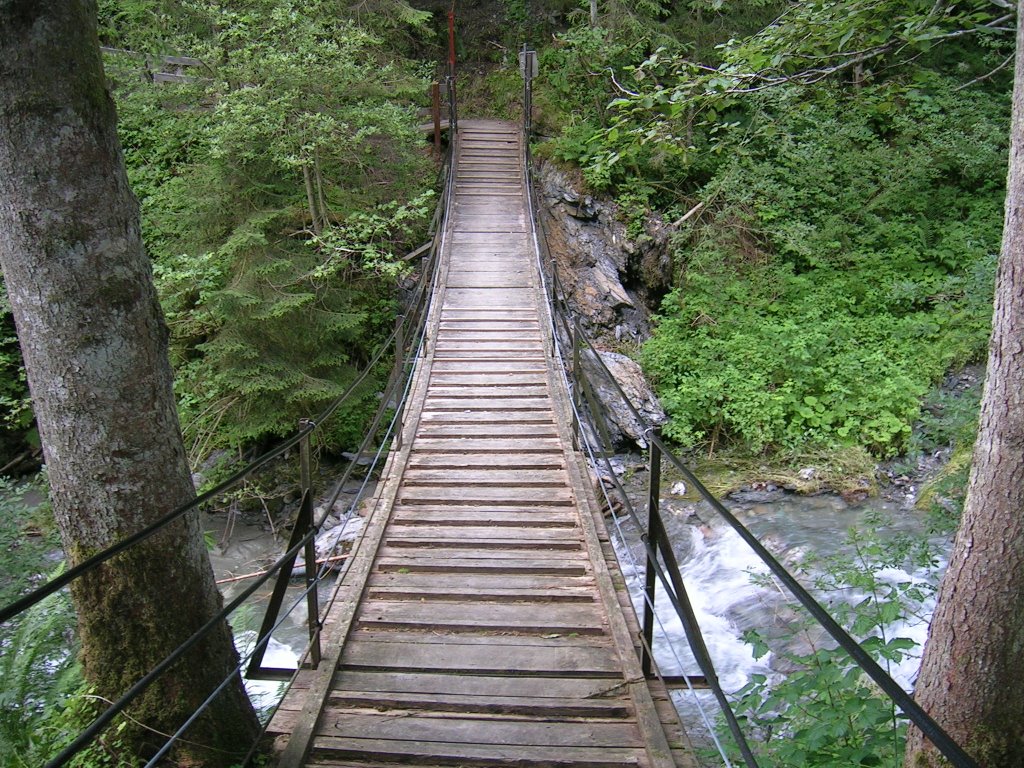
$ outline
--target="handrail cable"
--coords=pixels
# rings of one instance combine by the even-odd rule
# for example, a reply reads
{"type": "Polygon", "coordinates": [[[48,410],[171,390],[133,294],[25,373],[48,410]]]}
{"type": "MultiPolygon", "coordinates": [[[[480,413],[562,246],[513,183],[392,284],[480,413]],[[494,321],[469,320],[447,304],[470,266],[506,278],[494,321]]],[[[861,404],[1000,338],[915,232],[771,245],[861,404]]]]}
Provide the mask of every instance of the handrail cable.
{"type": "MultiPolygon", "coordinates": [[[[854,661],[900,708],[907,716],[955,766],[974,767],[976,763],[861,646],[759,541],[753,533],[714,496],[653,430],[648,430],[649,440],[661,450],[669,461],[734,530],[813,617],[851,657],[854,661]]],[[[574,318],[573,324],[586,344],[593,352],[603,374],[614,386],[622,402],[626,404],[632,415],[643,425],[646,421],[633,405],[604,363],[590,339],[585,336],[574,318]]]]}
{"type": "MultiPolygon", "coordinates": [[[[622,516],[617,512],[605,484],[601,482],[600,487],[606,505],[610,512],[625,557],[631,569],[629,578],[638,583],[642,569],[631,548],[626,545],[627,536],[622,527],[622,516]]],[[[711,738],[724,762],[726,768],[732,768],[732,764],[720,741],[701,700],[698,696],[688,675],[682,676],[711,738]]],[[[658,612],[650,595],[641,587],[637,591],[644,602],[652,612],[667,646],[679,668],[683,670],[684,664],[658,612]]],[[[613,481],[632,520],[639,530],[643,531],[643,526],[629,498],[614,472],[611,472],[613,481]]],[[[597,466],[599,462],[589,434],[582,433],[581,442],[592,465],[597,466]]],[[[641,533],[641,541],[650,561],[654,561],[654,550],[646,533],[641,533]]],[[[642,631],[638,637],[652,658],[654,657],[653,636],[650,642],[642,631]]],[[[656,568],[666,594],[671,593],[671,588],[660,564],[656,568]]],[[[653,670],[661,682],[666,684],[656,664],[653,670]]],[[[578,419],[584,417],[572,402],[572,408],[578,419]]],[[[564,380],[568,382],[563,368],[561,374],[564,380]]]]}
{"type": "MultiPolygon", "coordinates": [[[[529,137],[524,130],[526,182],[527,197],[531,215],[531,232],[533,237],[539,278],[545,296],[551,298],[557,296],[560,282],[548,249],[546,230],[542,219],[536,216],[537,207],[533,192],[529,137]],[[552,267],[551,289],[550,294],[541,253],[542,248],[547,254],[552,267]],[[537,237],[537,224],[541,229],[542,238],[537,237]]],[[[603,456],[605,467],[627,509],[628,515],[641,533],[641,542],[647,554],[648,562],[653,563],[666,594],[672,592],[666,576],[657,561],[657,554],[629,497],[611,466],[610,461],[603,456]]],[[[620,516],[616,512],[606,486],[601,482],[600,487],[626,553],[633,570],[632,579],[639,580],[640,566],[629,547],[625,546],[626,536],[622,529],[620,516]]],[[[702,719],[720,755],[728,768],[733,768],[731,763],[688,676],[684,676],[702,719]]],[[[561,321],[565,333],[568,329],[565,313],[550,311],[553,350],[560,360],[565,360],[555,323],[561,321]]],[[[598,466],[600,462],[594,451],[590,434],[580,428],[581,443],[585,448],[592,466],[598,466]]],[[[649,595],[641,588],[640,593],[658,624],[665,638],[669,641],[669,634],[649,595]]],[[[577,425],[582,425],[585,420],[574,399],[568,398],[577,425]]],[[[568,391],[574,388],[564,365],[556,367],[568,391]]],[[[683,663],[673,643],[666,642],[681,670],[683,663]]],[[[647,645],[647,638],[641,633],[641,642],[647,645]]],[[[648,647],[648,652],[654,657],[654,647],[648,647]]],[[[549,310],[554,310],[552,302],[546,304],[549,310]]]]}
{"type": "MultiPolygon", "coordinates": [[[[206,710],[235,677],[241,675],[242,671],[256,651],[258,646],[267,646],[273,633],[268,633],[247,653],[240,657],[240,662],[235,668],[165,743],[157,753],[145,764],[144,768],[154,768],[158,762],[187,731],[190,726],[196,721],[201,713],[206,710]]],[[[354,516],[356,506],[368,484],[368,479],[384,454],[384,447],[387,443],[387,438],[392,435],[399,420],[399,411],[396,409],[385,435],[376,452],[359,491],[339,525],[343,531],[354,516]]],[[[298,593],[288,610],[283,612],[274,625],[273,630],[277,630],[294,610],[303,602],[310,591],[317,588],[322,580],[332,569],[328,561],[320,566],[316,580],[298,593]]],[[[289,557],[288,552],[269,570],[277,572],[289,557]]],[[[325,560],[329,561],[342,542],[339,536],[325,560]]],[[[408,376],[403,395],[403,400],[408,396],[412,378],[408,376]]],[[[339,495],[345,481],[341,480],[337,483],[334,499],[339,495]]],[[[297,553],[305,543],[305,539],[289,552],[297,553]]],[[[328,511],[333,507],[332,503],[325,506],[328,511]]],[[[372,429],[368,434],[373,435],[372,429]]]]}
{"type": "MultiPolygon", "coordinates": [[[[347,401],[389,350],[402,325],[396,327],[382,344],[376,354],[348,387],[305,426],[210,489],[181,505],[146,527],[76,565],[48,582],[0,609],[0,624],[8,621],[66,586],[71,582],[115,556],[146,539],[178,518],[228,490],[258,469],[285,453],[317,429],[336,412],[339,407],[347,401]]],[[[446,204],[447,198],[443,196],[438,205],[446,204]]],[[[422,295],[422,284],[416,293],[422,295]]]]}
{"type": "MultiPolygon", "coordinates": [[[[553,316],[559,314],[559,304],[563,305],[568,327],[572,327],[574,338],[574,354],[579,354],[575,345],[577,339],[590,349],[601,373],[613,386],[621,402],[625,404],[637,423],[647,426],[646,434],[652,447],[657,447],[668,459],[740,536],[743,540],[862,670],[873,680],[956,768],[977,768],[977,764],[913,699],[814,598],[768,551],[757,539],[700,481],[662,440],[648,420],[639,413],[605,364],[597,349],[568,308],[563,296],[552,290],[546,292],[553,316]]],[[[552,272],[552,289],[559,285],[556,267],[545,241],[545,245],[552,272]]],[[[529,143],[526,136],[527,178],[531,182],[529,143]]],[[[542,285],[547,286],[543,268],[540,269],[542,285]]],[[[546,232],[541,221],[541,231],[546,240],[546,232]]],[[[536,210],[531,205],[531,216],[535,216],[536,210]]],[[[555,332],[557,348],[562,351],[555,332]]]]}
{"type": "MultiPolygon", "coordinates": [[[[444,233],[443,223],[452,195],[451,145],[439,174],[439,181],[444,187],[429,228],[433,239],[411,302],[415,310],[401,319],[370,361],[343,393],[330,403],[312,420],[307,421],[294,435],[264,453],[214,487],[168,513],[150,525],[72,568],[67,572],[0,610],[0,622],[7,621],[63,588],[70,582],[145,539],[186,513],[232,487],[256,470],[304,440],[323,425],[364,383],[406,326],[416,327],[409,339],[415,349],[422,345],[437,263],[437,256],[444,233]]],[[[223,621],[285,565],[294,561],[299,551],[317,535],[343,488],[372,439],[397,389],[405,378],[404,392],[387,431],[390,436],[402,412],[412,378],[404,349],[397,352],[401,360],[385,393],[371,428],[367,432],[356,457],[347,468],[320,520],[303,536],[270,568],[167,657],[141,678],[84,730],[55,758],[46,764],[46,768],[60,768],[91,741],[147,687],[223,621]]],[[[316,588],[331,568],[325,565],[267,636],[258,641],[250,655],[269,642],[272,632],[310,591],[316,588]]],[[[229,675],[172,738],[172,744],[240,671],[241,666],[229,675]]],[[[350,518],[368,482],[365,478],[359,494],[348,510],[346,521],[350,518]]],[[[387,439],[381,441],[373,466],[378,462],[387,439]]]]}
{"type": "MultiPolygon", "coordinates": [[[[693,655],[713,692],[725,717],[732,736],[748,768],[758,768],[758,764],[721,687],[712,661],[705,646],[684,586],[680,578],[676,589],[676,581],[667,570],[675,560],[667,543],[658,537],[652,542],[646,532],[641,537],[647,554],[648,562],[660,580],[671,603],[682,623],[693,655]],[[658,562],[659,546],[665,563],[666,570],[658,562]]],[[[528,200],[530,207],[532,233],[539,267],[541,256],[541,240],[537,236],[535,200],[532,191],[532,178],[528,140],[526,140],[525,167],[528,200]]],[[[645,527],[638,517],[605,457],[605,463],[620,492],[627,503],[627,507],[640,531],[645,531],[645,527]]],[[[584,422],[574,398],[569,398],[574,412],[574,422],[580,427],[579,432],[589,447],[589,441],[582,427],[584,422]]],[[[540,227],[545,249],[551,257],[547,245],[547,235],[542,221],[540,227]]],[[[552,288],[557,290],[558,284],[557,272],[552,268],[552,288]]],[[[546,287],[545,276],[540,268],[542,287],[546,287]]],[[[587,393],[587,401],[591,402],[592,393],[587,393]]],[[[558,313],[552,310],[552,322],[558,313]]],[[[722,751],[716,736],[716,746],[722,751]]],[[[564,367],[561,375],[567,376],[564,367]]],[[[657,511],[652,509],[651,514],[656,515],[657,511]]],[[[652,601],[651,612],[655,613],[652,601]]],[[[554,335],[557,344],[557,331],[554,335]]]]}
{"type": "MultiPolygon", "coordinates": [[[[289,562],[317,535],[319,526],[312,528],[270,568],[169,655],[139,680],[115,702],[92,722],[84,731],[55,758],[46,764],[46,768],[59,768],[91,741],[122,711],[158,677],[175,663],[201,639],[215,629],[249,597],[289,562]]],[[[375,434],[370,430],[365,437],[359,453],[363,452],[368,442],[375,434]]],[[[332,508],[328,505],[320,521],[321,526],[332,508]]],[[[380,413],[387,407],[387,398],[383,398],[380,413]]],[[[314,425],[302,430],[307,434],[314,429],[314,425]]],[[[350,465],[349,470],[356,465],[354,460],[350,465]]],[[[307,587],[304,596],[311,587],[307,587]]]]}

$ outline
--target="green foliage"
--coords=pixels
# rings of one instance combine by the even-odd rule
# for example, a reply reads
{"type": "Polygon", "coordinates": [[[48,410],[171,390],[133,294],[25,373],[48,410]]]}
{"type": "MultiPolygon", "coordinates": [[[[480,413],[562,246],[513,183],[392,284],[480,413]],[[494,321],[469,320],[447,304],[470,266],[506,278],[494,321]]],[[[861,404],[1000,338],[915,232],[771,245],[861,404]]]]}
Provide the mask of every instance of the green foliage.
{"type": "MultiPolygon", "coordinates": [[[[39,749],[46,741],[39,724],[53,712],[63,707],[68,695],[81,683],[80,671],[76,662],[75,619],[68,595],[59,593],[46,599],[0,629],[0,702],[0,765],[24,768],[41,764],[50,753],[39,749]]],[[[0,477],[0,604],[7,605],[40,583],[57,575],[64,569],[62,564],[53,572],[53,555],[59,555],[59,542],[45,505],[30,505],[29,496],[38,490],[27,485],[17,486],[0,477]]]]}
{"type": "MultiPolygon", "coordinates": [[[[94,693],[93,689],[79,681],[63,698],[58,705],[47,709],[34,724],[34,730],[31,742],[23,753],[16,756],[13,762],[5,764],[12,768],[29,768],[42,764],[70,745],[74,740],[105,708],[104,701],[94,693]]],[[[67,764],[71,768],[138,768],[144,759],[138,756],[126,745],[123,735],[130,722],[122,716],[106,729],[102,735],[78,752],[67,764]]]]}
{"type": "MultiPolygon", "coordinates": [[[[218,447],[237,447],[293,431],[299,418],[313,415],[345,389],[394,323],[397,282],[406,270],[397,257],[422,240],[431,207],[429,161],[422,150],[414,108],[428,90],[416,67],[398,56],[374,33],[345,19],[349,7],[332,0],[250,0],[228,6],[189,4],[189,30],[206,30],[206,35],[175,38],[208,65],[189,83],[152,88],[122,75],[117,92],[121,115],[120,129],[131,180],[142,206],[143,229],[169,326],[184,431],[194,461],[218,447]]],[[[326,438],[330,447],[349,447],[361,431],[369,390],[329,427],[326,438]]],[[[377,3],[394,16],[373,23],[378,30],[401,24],[422,25],[425,17],[400,3],[377,3]]],[[[129,16],[111,15],[114,30],[127,30],[154,7],[142,1],[121,6],[129,16]]]]}
{"type": "MultiPolygon", "coordinates": [[[[785,673],[774,680],[758,674],[735,695],[734,708],[748,737],[753,736],[755,748],[766,764],[807,768],[847,768],[851,766],[901,766],[907,719],[843,651],[814,641],[806,630],[810,648],[806,653],[781,653],[785,673]]],[[[816,587],[829,601],[828,609],[878,663],[889,671],[917,647],[915,642],[892,631],[893,624],[917,611],[935,589],[929,579],[896,577],[890,575],[925,570],[934,578],[936,565],[927,546],[904,536],[884,544],[872,533],[854,530],[849,533],[854,559],[839,556],[823,562],[816,587]]],[[[758,658],[769,651],[768,643],[754,631],[746,635],[758,658]]],[[[876,518],[865,521],[872,531],[892,522],[876,518]]]]}
{"type": "Polygon", "coordinates": [[[32,428],[33,421],[26,376],[7,295],[2,280],[0,280],[0,463],[5,463],[25,442],[38,445],[38,436],[32,428]]]}
{"type": "Polygon", "coordinates": [[[977,432],[981,393],[981,376],[966,384],[961,379],[952,389],[945,385],[937,387],[924,398],[920,418],[914,429],[905,461],[894,468],[896,472],[914,471],[920,461],[949,450],[949,457],[932,476],[923,483],[915,507],[926,512],[930,528],[938,533],[949,533],[956,530],[962,512],[967,490],[973,450],[977,432]]]}
{"type": "Polygon", "coordinates": [[[980,104],[935,84],[927,91],[916,85],[866,88],[855,97],[820,89],[815,99],[782,91],[759,97],[760,129],[724,140],[724,158],[702,193],[715,203],[701,221],[675,237],[679,287],[664,302],[661,322],[642,355],[671,417],[665,433],[687,445],[717,434],[755,451],[806,444],[861,445],[884,457],[906,449],[921,398],[949,367],[973,359],[984,351],[1001,217],[1005,119],[1000,105],[980,104]]]}

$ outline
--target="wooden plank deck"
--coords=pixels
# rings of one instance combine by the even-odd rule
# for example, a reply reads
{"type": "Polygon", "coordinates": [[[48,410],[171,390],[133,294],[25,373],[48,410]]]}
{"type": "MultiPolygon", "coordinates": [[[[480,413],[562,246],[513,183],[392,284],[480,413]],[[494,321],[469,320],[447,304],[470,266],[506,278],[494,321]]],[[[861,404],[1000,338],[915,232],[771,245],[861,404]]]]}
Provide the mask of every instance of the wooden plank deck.
{"type": "Polygon", "coordinates": [[[503,122],[460,122],[454,196],[429,328],[427,351],[417,366],[401,450],[393,452],[367,524],[326,622],[324,656],[318,670],[301,671],[270,725],[282,766],[560,766],[676,768],[695,764],[667,692],[643,679],[637,653],[638,626],[584,467],[571,447],[565,386],[555,374],[550,346],[542,330],[547,312],[538,285],[521,169],[522,149],[517,129],[503,122]]]}

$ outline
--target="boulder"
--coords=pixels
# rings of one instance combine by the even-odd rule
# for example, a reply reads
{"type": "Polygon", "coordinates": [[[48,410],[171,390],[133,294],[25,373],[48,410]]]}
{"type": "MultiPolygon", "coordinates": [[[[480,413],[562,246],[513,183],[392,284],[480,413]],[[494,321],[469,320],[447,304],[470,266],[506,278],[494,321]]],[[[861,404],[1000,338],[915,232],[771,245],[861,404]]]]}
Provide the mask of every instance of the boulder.
{"type": "Polygon", "coordinates": [[[609,423],[609,439],[615,444],[609,448],[622,447],[628,439],[643,449],[648,447],[645,433],[649,426],[659,426],[667,420],[665,413],[637,363],[625,355],[613,352],[598,352],[603,368],[592,351],[581,357],[584,372],[594,387],[596,397],[601,404],[609,423]],[[641,418],[637,418],[623,400],[618,388],[624,393],[641,418]],[[611,374],[618,387],[610,381],[604,367],[611,374]]]}

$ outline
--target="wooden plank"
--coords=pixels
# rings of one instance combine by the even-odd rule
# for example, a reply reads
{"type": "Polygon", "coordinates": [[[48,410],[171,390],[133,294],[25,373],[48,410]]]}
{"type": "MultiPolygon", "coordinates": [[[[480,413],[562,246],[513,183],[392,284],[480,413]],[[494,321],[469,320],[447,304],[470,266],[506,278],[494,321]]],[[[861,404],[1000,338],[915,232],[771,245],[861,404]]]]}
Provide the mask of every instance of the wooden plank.
{"type": "Polygon", "coordinates": [[[474,318],[450,319],[441,320],[439,328],[439,334],[456,333],[462,336],[469,337],[491,338],[498,335],[507,334],[515,338],[536,336],[542,338],[540,322],[536,320],[518,319],[503,319],[495,318],[490,320],[474,318]]]}
{"type": "MultiPolygon", "coordinates": [[[[470,558],[466,557],[434,558],[399,556],[406,553],[397,552],[395,556],[381,557],[376,566],[379,571],[384,572],[388,571],[416,573],[487,573],[504,572],[512,574],[545,574],[584,575],[588,573],[588,563],[583,560],[572,560],[563,556],[551,559],[542,559],[536,556],[514,559],[507,557],[498,557],[493,553],[487,553],[486,557],[470,558]]],[[[389,554],[396,551],[389,549],[389,554]]]]}
{"type": "Polygon", "coordinates": [[[405,525],[448,526],[460,526],[469,523],[476,523],[494,528],[515,527],[528,527],[570,529],[577,525],[575,517],[572,513],[553,508],[545,510],[531,510],[526,512],[515,510],[482,509],[478,507],[459,508],[415,506],[397,508],[392,519],[405,525]]]}
{"type": "Polygon", "coordinates": [[[532,506],[572,506],[574,496],[568,487],[559,488],[470,486],[463,488],[448,486],[444,487],[424,486],[403,486],[399,492],[398,500],[402,505],[443,503],[461,506],[483,504],[499,506],[518,506],[526,504],[532,506]]]}
{"type": "MultiPolygon", "coordinates": [[[[520,384],[503,386],[496,384],[478,386],[472,383],[440,382],[431,386],[431,393],[440,398],[449,399],[457,398],[476,399],[491,397],[503,399],[544,397],[547,393],[546,389],[540,385],[520,384]]],[[[468,414],[455,412],[429,412],[424,415],[423,421],[443,421],[449,423],[460,421],[528,423],[546,422],[548,417],[544,413],[512,411],[474,411],[468,414]]]]}
{"type": "Polygon", "coordinates": [[[607,690],[616,683],[605,678],[584,678],[506,677],[479,675],[460,675],[425,673],[370,672],[346,669],[338,672],[335,677],[334,689],[339,692],[387,693],[391,692],[408,694],[425,693],[488,700],[492,698],[527,699],[542,703],[571,700],[621,706],[622,698],[607,690]]]}
{"type": "Polygon", "coordinates": [[[439,454],[435,455],[418,451],[411,455],[408,465],[409,469],[439,468],[452,469],[491,468],[508,470],[517,469],[551,469],[564,467],[564,457],[560,454],[527,452],[491,455],[439,454]]]}
{"type": "Polygon", "coordinates": [[[500,441],[484,439],[416,439],[413,445],[413,451],[426,451],[438,454],[447,453],[479,453],[483,452],[500,453],[521,453],[548,452],[562,455],[563,450],[560,441],[545,438],[537,439],[505,439],[500,441]]]}
{"type": "Polygon", "coordinates": [[[498,423],[423,423],[418,431],[418,435],[424,438],[492,438],[497,439],[510,437],[519,438],[531,437],[554,438],[558,435],[553,422],[529,423],[511,423],[506,421],[498,423]]]}
{"type": "Polygon", "coordinates": [[[508,567],[531,573],[529,568],[535,564],[540,569],[535,572],[547,573],[564,568],[568,575],[579,574],[580,569],[588,564],[587,553],[576,546],[566,550],[551,550],[542,542],[521,542],[521,549],[492,548],[490,542],[480,541],[478,548],[468,547],[464,549],[444,549],[427,544],[419,546],[397,546],[390,542],[381,548],[379,555],[378,571],[399,571],[403,568],[410,568],[409,573],[429,567],[433,571],[450,565],[454,571],[493,573],[495,568],[508,567]],[[482,563],[487,566],[481,569],[482,563]]]}
{"type": "MultiPolygon", "coordinates": [[[[463,370],[435,371],[431,374],[431,384],[442,388],[459,386],[516,387],[543,386],[546,381],[546,375],[540,372],[511,372],[479,370],[475,371],[470,367],[464,367],[463,370]]],[[[446,394],[442,391],[438,391],[439,397],[446,394]]],[[[541,392],[532,396],[541,396],[541,392]]]]}
{"type": "Polygon", "coordinates": [[[525,362],[490,362],[484,365],[455,361],[442,361],[434,364],[430,372],[432,377],[448,373],[466,375],[472,374],[479,375],[507,374],[518,375],[526,374],[547,375],[547,366],[545,361],[525,362]]]}
{"type": "Polygon", "coordinates": [[[520,274],[510,274],[474,272],[458,272],[450,274],[447,283],[448,287],[454,289],[499,288],[517,288],[530,285],[529,275],[525,272],[520,274]]]}
{"type": "Polygon", "coordinates": [[[478,319],[485,316],[502,319],[513,319],[522,318],[537,319],[537,307],[527,308],[484,306],[448,307],[443,308],[441,315],[442,319],[457,317],[468,319],[478,319]]]}
{"type": "Polygon", "coordinates": [[[532,307],[535,301],[532,288],[482,288],[448,288],[445,295],[446,301],[453,307],[492,304],[513,307],[532,307]]]}
{"type": "MultiPolygon", "coordinates": [[[[473,410],[468,412],[462,411],[425,411],[421,417],[421,424],[454,424],[459,423],[482,424],[554,424],[553,413],[541,411],[489,411],[473,410]]],[[[490,397],[505,399],[524,398],[528,399],[543,396],[547,393],[540,387],[522,386],[518,387],[440,386],[432,386],[430,392],[441,399],[465,399],[472,400],[490,397]]]]}
{"type": "Polygon", "coordinates": [[[512,722],[451,717],[432,717],[427,715],[405,718],[397,718],[383,714],[352,714],[331,709],[325,712],[325,733],[338,732],[348,734],[359,734],[361,738],[394,740],[404,742],[441,742],[477,745],[504,745],[573,747],[579,745],[594,747],[640,747],[639,737],[635,724],[624,722],[537,722],[523,719],[512,722]]]}
{"type": "Polygon", "coordinates": [[[514,589],[495,587],[488,590],[454,587],[443,588],[432,585],[413,589],[401,586],[369,587],[366,593],[367,599],[378,600],[414,600],[425,601],[457,599],[464,603],[477,602],[495,603],[500,602],[520,602],[524,601],[554,603],[594,603],[592,585],[576,588],[564,588],[556,592],[536,589],[514,589]]]}
{"type": "MultiPolygon", "coordinates": [[[[580,697],[479,695],[424,691],[385,691],[344,688],[338,677],[329,699],[329,708],[325,714],[325,720],[330,722],[332,713],[358,714],[369,710],[388,714],[393,717],[419,716],[423,712],[469,714],[478,720],[500,716],[504,719],[519,718],[542,718],[548,720],[571,718],[626,719],[631,715],[628,703],[620,699],[605,700],[580,697]]],[[[285,729],[298,717],[298,713],[288,711],[274,723],[278,729],[285,729]]],[[[356,673],[368,685],[374,685],[374,673],[356,673]]],[[[438,686],[447,675],[419,675],[415,677],[430,677],[438,686]]],[[[479,678],[473,677],[468,680],[484,680],[493,685],[504,679],[493,677],[479,678]]]]}
{"type": "Polygon", "coordinates": [[[446,334],[435,341],[435,352],[439,354],[446,351],[455,350],[466,350],[478,352],[487,352],[507,354],[519,351],[526,351],[543,356],[543,349],[540,339],[512,339],[494,340],[490,338],[477,339],[467,338],[457,334],[446,334]]]}
{"type": "MultiPolygon", "coordinates": [[[[543,646],[522,642],[528,638],[506,636],[502,639],[520,641],[515,645],[494,643],[492,638],[485,644],[462,643],[457,635],[442,635],[448,641],[444,643],[362,640],[356,632],[346,644],[342,654],[342,665],[345,670],[363,669],[386,670],[405,673],[446,671],[467,674],[533,676],[606,678],[621,675],[618,660],[612,648],[597,644],[583,645],[577,642],[565,642],[561,645],[543,646]]],[[[592,640],[581,636],[579,640],[592,640]]],[[[616,681],[610,681],[611,688],[616,681]]]]}
{"type": "Polygon", "coordinates": [[[551,401],[546,397],[483,398],[478,399],[470,398],[457,398],[435,397],[429,395],[424,405],[424,411],[437,412],[449,411],[464,412],[473,411],[492,412],[497,409],[509,413],[516,412],[551,413],[551,401]]]}
{"type": "MultiPolygon", "coordinates": [[[[530,593],[540,593],[553,596],[564,593],[577,594],[584,590],[591,590],[589,599],[593,600],[593,578],[588,576],[577,576],[567,577],[559,575],[531,574],[520,574],[512,576],[491,573],[489,574],[458,574],[445,579],[444,585],[461,591],[476,590],[486,593],[490,593],[496,590],[520,590],[530,593]]],[[[438,581],[434,575],[391,572],[386,573],[376,572],[371,574],[368,582],[369,588],[392,589],[418,589],[437,588],[438,581]]]]}
{"type": "Polygon", "coordinates": [[[572,633],[582,635],[602,634],[605,630],[605,623],[595,604],[555,604],[547,602],[505,603],[478,603],[407,600],[368,600],[363,603],[357,619],[359,628],[384,629],[414,629],[427,631],[474,632],[572,633]]]}
{"type": "Polygon", "coordinates": [[[440,765],[455,765],[467,768],[490,766],[514,766],[518,768],[574,768],[614,768],[642,765],[642,750],[605,747],[562,747],[478,745],[466,743],[452,744],[437,742],[423,743],[355,738],[319,737],[314,746],[314,755],[318,760],[313,765],[337,767],[336,762],[321,762],[322,758],[329,757],[333,760],[347,758],[395,759],[405,763],[440,765]]]}
{"type": "Polygon", "coordinates": [[[564,469],[546,470],[531,469],[525,470],[511,470],[487,467],[467,469],[443,469],[439,470],[417,469],[407,469],[404,480],[405,484],[414,486],[451,484],[460,487],[479,485],[491,485],[525,487],[564,487],[567,483],[567,476],[564,469]]]}
{"type": "Polygon", "coordinates": [[[386,543],[391,553],[397,553],[403,550],[413,551],[417,558],[422,559],[424,552],[436,552],[443,549],[445,557],[457,557],[465,553],[473,557],[488,556],[492,554],[528,556],[541,553],[552,556],[558,552],[578,552],[580,548],[580,541],[569,538],[558,538],[524,537],[518,535],[518,529],[506,528],[500,532],[491,531],[489,536],[474,538],[464,538],[455,535],[461,528],[451,530],[447,537],[435,536],[397,535],[386,538],[386,543]]]}

